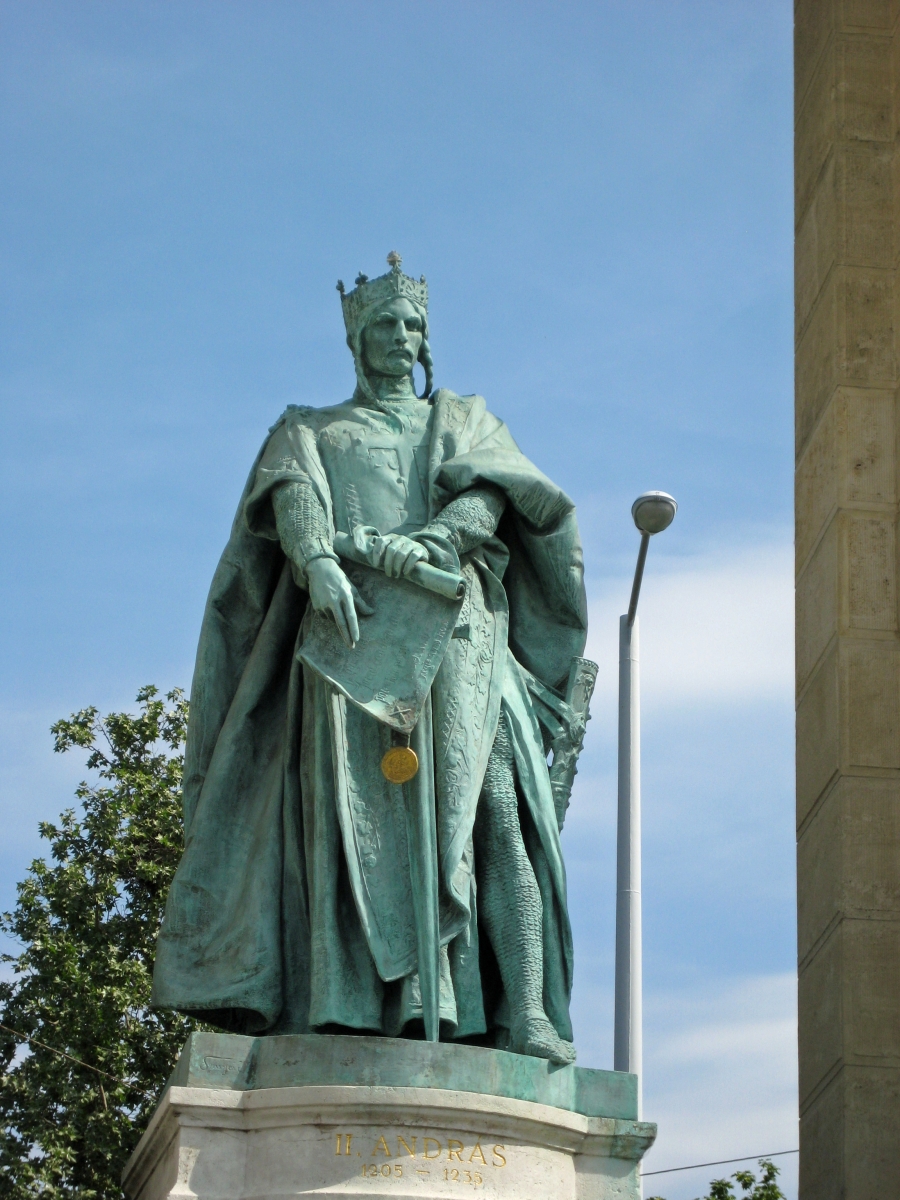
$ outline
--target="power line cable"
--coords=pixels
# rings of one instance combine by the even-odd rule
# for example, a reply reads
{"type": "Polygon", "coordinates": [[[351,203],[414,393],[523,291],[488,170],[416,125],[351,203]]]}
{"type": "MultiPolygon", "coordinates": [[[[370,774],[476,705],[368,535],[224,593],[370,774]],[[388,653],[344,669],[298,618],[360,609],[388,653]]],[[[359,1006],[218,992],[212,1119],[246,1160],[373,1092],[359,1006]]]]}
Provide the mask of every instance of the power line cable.
{"type": "MultiPolygon", "coordinates": [[[[101,1069],[91,1065],[35,1038],[14,1029],[0,1022],[0,1029],[4,1030],[30,1045],[36,1045],[58,1056],[83,1067],[97,1075],[103,1076],[120,1086],[126,1088],[134,1086],[101,1069]]],[[[104,1108],[108,1110],[107,1096],[102,1084],[98,1082],[99,1089],[104,1108]]],[[[140,1094],[147,1099],[156,1099],[155,1094],[141,1090],[140,1094]]]]}
{"type": "MultiPolygon", "coordinates": [[[[35,1045],[109,1079],[121,1086],[126,1086],[122,1080],[103,1070],[93,1066],[37,1039],[14,1029],[0,1022],[0,1028],[26,1042],[35,1045]]],[[[799,1149],[763,1154],[754,1154],[726,1160],[720,1160],[641,1173],[640,1178],[718,1165],[728,1165],[744,1161],[768,1159],[798,1153],[799,1149]]],[[[103,1098],[106,1107],[106,1098],[104,1093],[103,1098]]]]}
{"type": "Polygon", "coordinates": [[[124,1084],[121,1080],[109,1073],[72,1056],[33,1037],[0,1023],[0,1028],[26,1042],[40,1047],[81,1066],[97,1074],[102,1075],[119,1085],[124,1084]]]}
{"type": "Polygon", "coordinates": [[[649,1176],[676,1172],[718,1165],[725,1165],[753,1160],[767,1160],[775,1157],[799,1153],[799,1149],[784,1151],[767,1154],[755,1154],[727,1160],[722,1160],[646,1172],[641,1173],[642,1178],[649,1176]]]}

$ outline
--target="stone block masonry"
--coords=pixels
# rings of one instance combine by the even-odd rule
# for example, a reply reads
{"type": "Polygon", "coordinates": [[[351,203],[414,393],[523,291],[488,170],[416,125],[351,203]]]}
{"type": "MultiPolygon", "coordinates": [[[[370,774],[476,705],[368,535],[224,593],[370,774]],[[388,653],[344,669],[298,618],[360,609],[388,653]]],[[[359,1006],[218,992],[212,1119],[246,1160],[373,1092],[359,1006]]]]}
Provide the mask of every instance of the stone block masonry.
{"type": "Polygon", "coordinates": [[[900,252],[900,175],[896,150],[900,113],[900,3],[896,0],[797,0],[795,11],[796,620],[798,911],[801,1200],[865,1200],[900,1195],[900,642],[897,607],[898,259],[900,252]]]}

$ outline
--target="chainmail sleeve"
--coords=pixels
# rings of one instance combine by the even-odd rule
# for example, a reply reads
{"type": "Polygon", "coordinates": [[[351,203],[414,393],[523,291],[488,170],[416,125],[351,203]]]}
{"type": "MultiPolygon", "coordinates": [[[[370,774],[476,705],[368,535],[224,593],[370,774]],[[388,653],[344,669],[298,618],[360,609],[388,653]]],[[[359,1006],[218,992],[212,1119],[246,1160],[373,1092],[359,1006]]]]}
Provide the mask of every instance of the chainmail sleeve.
{"type": "Polygon", "coordinates": [[[468,553],[493,535],[496,531],[506,505],[506,499],[502,491],[489,485],[482,485],[460,493],[436,516],[427,529],[444,535],[453,545],[459,555],[468,553]]]}
{"type": "Polygon", "coordinates": [[[320,557],[328,557],[338,562],[338,557],[333,550],[327,519],[323,506],[311,484],[304,481],[288,481],[277,487],[271,495],[278,535],[284,552],[304,575],[308,562],[320,557]]]}

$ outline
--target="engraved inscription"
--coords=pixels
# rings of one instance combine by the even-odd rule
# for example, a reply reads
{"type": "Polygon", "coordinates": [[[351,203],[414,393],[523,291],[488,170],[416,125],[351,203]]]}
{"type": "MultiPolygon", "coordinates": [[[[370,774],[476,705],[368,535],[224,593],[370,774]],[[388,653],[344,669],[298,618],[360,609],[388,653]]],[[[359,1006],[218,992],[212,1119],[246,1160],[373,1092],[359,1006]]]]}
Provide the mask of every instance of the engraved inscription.
{"type": "Polygon", "coordinates": [[[480,1172],[453,1168],[445,1168],[443,1174],[444,1180],[450,1182],[457,1182],[471,1185],[475,1187],[481,1186],[484,1181],[480,1172]]]}
{"type": "Polygon", "coordinates": [[[240,1064],[232,1059],[208,1055],[204,1055],[199,1060],[199,1066],[202,1071],[217,1075],[236,1075],[240,1069],[240,1064]]]}
{"type": "Polygon", "coordinates": [[[367,1154],[369,1136],[340,1131],[335,1133],[335,1155],[339,1157],[351,1156],[366,1159],[360,1165],[360,1177],[370,1179],[402,1179],[405,1172],[422,1179],[435,1178],[446,1182],[478,1188],[484,1186],[486,1175],[507,1166],[507,1146],[484,1141],[450,1137],[397,1132],[381,1133],[371,1139],[371,1148],[367,1154]]]}
{"type": "Polygon", "coordinates": [[[362,1176],[365,1178],[373,1178],[377,1177],[390,1178],[400,1178],[403,1174],[402,1166],[398,1163],[391,1164],[385,1163],[380,1165],[377,1163],[364,1163],[362,1166],[362,1176]]]}

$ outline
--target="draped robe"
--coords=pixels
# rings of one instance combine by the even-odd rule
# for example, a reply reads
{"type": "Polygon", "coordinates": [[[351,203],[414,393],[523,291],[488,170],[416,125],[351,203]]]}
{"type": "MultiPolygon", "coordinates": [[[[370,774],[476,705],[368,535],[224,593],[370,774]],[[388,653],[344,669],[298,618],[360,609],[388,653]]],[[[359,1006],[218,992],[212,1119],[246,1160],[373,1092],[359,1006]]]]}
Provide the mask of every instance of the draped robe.
{"type": "Polygon", "coordinates": [[[429,521],[457,494],[483,483],[502,489],[508,504],[496,534],[461,559],[468,592],[459,620],[466,632],[450,641],[412,740],[422,767],[410,785],[388,785],[379,771],[380,756],[390,743],[389,731],[352,705],[296,658],[309,608],[305,577],[280,549],[271,501],[272,490],[288,480],[312,483],[332,528],[346,519],[347,494],[335,496],[323,460],[323,438],[354,415],[356,400],[321,410],[292,405],[272,428],[251,472],[207,601],[193,681],[184,774],[185,850],[170,891],[154,969],[153,1004],[188,1012],[233,1031],[281,1034],[339,1027],[396,1035],[421,1013],[409,854],[401,816],[407,787],[436,809],[440,924],[442,1037],[489,1041],[508,1024],[509,1005],[487,939],[479,934],[473,824],[490,749],[503,708],[514,749],[522,831],[543,901],[544,1008],[561,1037],[571,1040],[572,949],[563,861],[533,681],[560,691],[586,639],[586,609],[580,541],[572,502],[522,455],[504,424],[487,411],[483,398],[438,390],[433,398],[424,475],[429,521]]]}

